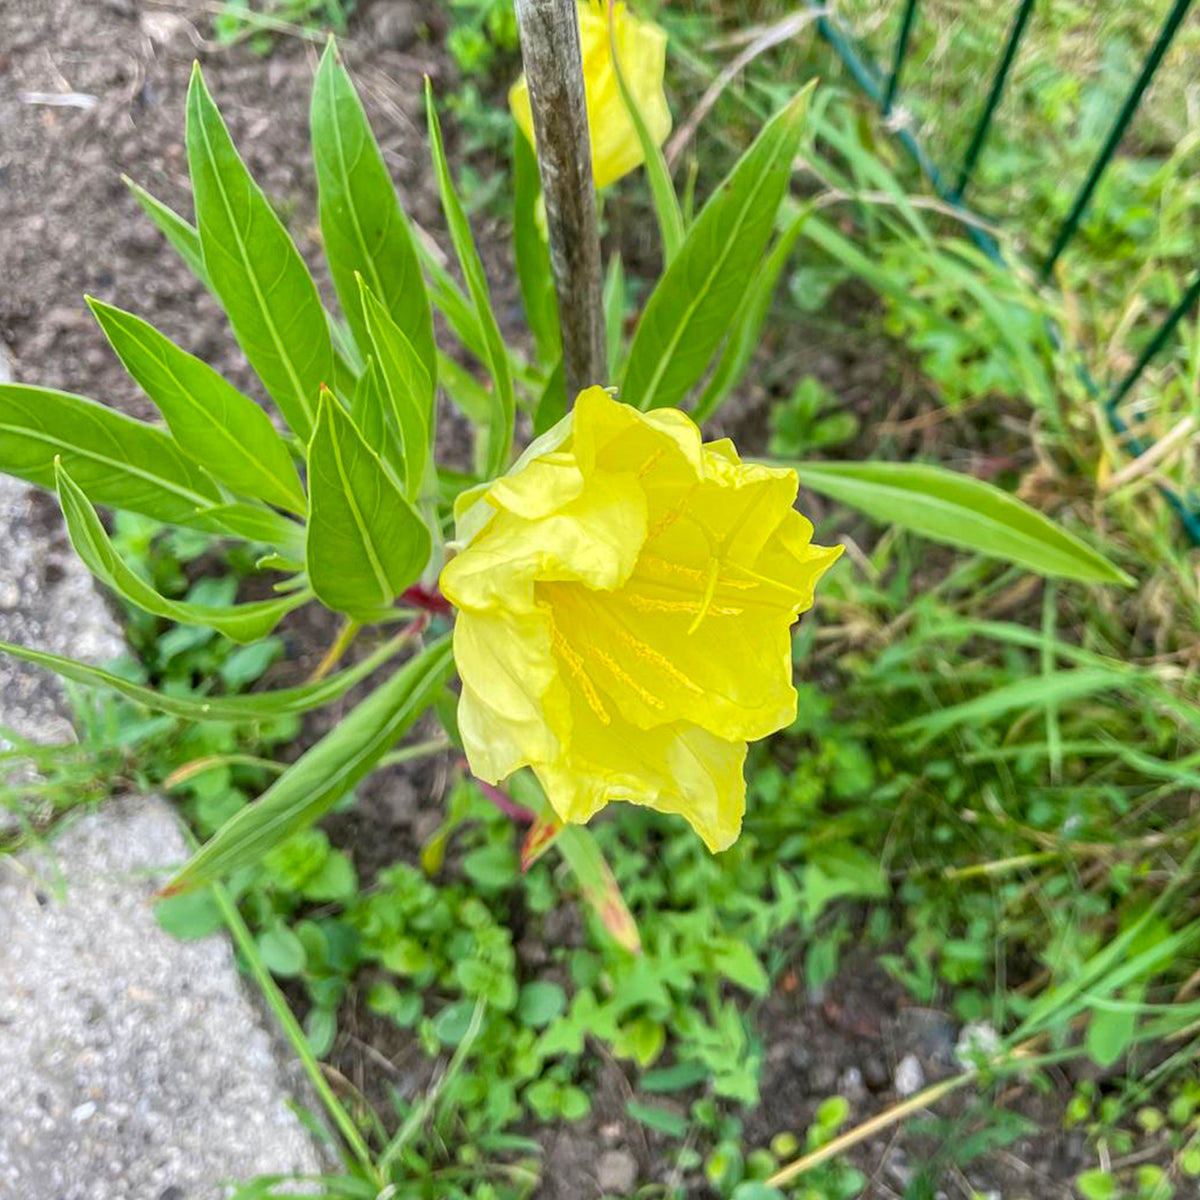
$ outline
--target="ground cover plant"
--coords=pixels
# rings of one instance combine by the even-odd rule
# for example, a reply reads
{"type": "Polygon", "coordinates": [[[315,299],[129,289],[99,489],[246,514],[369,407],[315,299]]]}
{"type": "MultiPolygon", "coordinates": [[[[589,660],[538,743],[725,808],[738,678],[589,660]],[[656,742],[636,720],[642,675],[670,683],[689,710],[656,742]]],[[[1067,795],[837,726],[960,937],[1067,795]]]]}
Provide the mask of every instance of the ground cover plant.
{"type": "MultiPolygon", "coordinates": [[[[330,1195],[374,1195],[385,1179],[402,1195],[516,1195],[556,1186],[554,1160],[539,1166],[537,1127],[584,1124],[603,1097],[606,1060],[619,1063],[628,1088],[617,1110],[654,1140],[656,1170],[610,1191],[710,1189],[723,1196],[929,1194],[976,1173],[1049,1119],[1083,1130],[1071,1166],[1048,1184],[1088,1195],[1183,1196],[1195,1175],[1193,796],[1196,728],[1190,652],[1195,583],[1176,531],[1148,495],[1124,495],[1107,509],[1107,549],[1141,584],[1136,592],[1041,583],[1006,562],[1102,578],[1104,560],[1038,522],[1031,551],[1027,513],[968,480],[955,531],[930,516],[928,498],[954,498],[946,476],[814,463],[818,451],[857,449],[855,419],[810,377],[771,414],[771,455],[797,460],[804,483],[877,516],[994,556],[953,556],[906,532],[869,535],[855,517],[834,513],[821,531],[845,530],[854,552],[825,583],[822,623],[801,625],[797,658],[805,675],[794,724],[751,753],[746,829],[732,849],[713,859],[693,835],[654,815],[619,805],[585,843],[522,868],[513,822],[536,816],[542,798],[520,779],[500,798],[462,777],[420,851],[365,877],[331,835],[310,827],[232,872],[225,888],[165,900],[163,923],[192,936],[230,922],[246,959],[285,1015],[272,972],[304,1018],[306,1055],[330,1054],[358,994],[368,1013],[411,1036],[444,1070],[418,1084],[390,1077],[372,1098],[325,1091],[350,1160],[347,1174],[324,1183],[330,1195]],[[839,964],[877,962],[884,1005],[944,1008],[969,1034],[942,1048],[943,1093],[961,1104],[918,1128],[907,1173],[879,1178],[872,1156],[843,1161],[837,1139],[899,1088],[888,1068],[869,1085],[837,1071],[801,1122],[778,1122],[760,1101],[825,1064],[770,1057],[781,1025],[800,1025],[809,1038],[831,1035],[800,1014],[802,1001],[839,1026],[879,1031],[883,1018],[839,1005],[839,964]],[[584,923],[555,928],[562,891],[614,895],[605,861],[629,916],[583,903],[584,923]],[[1091,1059],[1098,1077],[1079,1074],[1065,1111],[1024,1109],[1039,1092],[1063,1091],[1062,1063],[1091,1059]],[[801,1152],[805,1171],[777,1178],[801,1152]]],[[[255,683],[284,648],[269,636],[240,649],[212,629],[150,613],[132,626],[146,675],[123,685],[137,706],[109,704],[90,744],[130,747],[116,768],[78,778],[42,761],[49,796],[64,804],[92,796],[122,771],[169,784],[181,796],[200,836],[209,838],[282,771],[272,754],[294,737],[304,695],[267,717],[255,683]],[[177,700],[160,718],[146,716],[146,681],[177,700]],[[222,721],[193,722],[196,702],[214,705],[222,721]]],[[[950,402],[989,393],[1067,410],[1048,444],[1060,453],[1034,497],[1099,545],[1072,438],[1080,410],[1052,348],[998,337],[1004,320],[975,326],[956,309],[931,326],[956,331],[971,349],[937,358],[911,310],[896,302],[890,332],[906,337],[950,402]],[[992,373],[969,374],[981,346],[992,373]]],[[[114,550],[162,595],[216,608],[251,594],[263,552],[122,516],[113,531],[114,550]],[[226,557],[217,584],[188,566],[215,552],[226,557]]],[[[962,279],[959,248],[903,211],[901,223],[879,212],[876,247],[892,248],[871,281],[894,300],[916,272],[943,293],[962,279]]],[[[554,351],[493,358],[475,298],[426,258],[435,299],[482,363],[506,361],[534,424],[554,381],[554,351]]],[[[724,418],[756,372],[756,348],[772,292],[764,285],[734,324],[713,376],[693,392],[699,408],[724,418]]],[[[791,249],[824,236],[826,274],[852,266],[855,232],[779,206],[783,240],[766,262],[786,274],[791,249]]],[[[501,396],[439,357],[441,383],[477,419],[501,396]]],[[[646,281],[609,273],[610,331],[641,309],[646,281]]],[[[446,703],[447,730],[428,730],[392,756],[437,756],[457,733],[446,703]]],[[[982,284],[1007,315],[1035,302],[999,274],[982,284]]],[[[917,448],[962,466],[948,420],[917,448]]],[[[537,203],[518,183],[517,236],[527,256],[537,203]]],[[[996,477],[1010,483],[1032,457],[1012,435],[996,477]]],[[[879,458],[912,452],[903,430],[877,436],[879,458]]],[[[486,432],[473,464],[442,483],[443,498],[479,474],[486,432]]],[[[1017,1176],[1001,1183],[1017,1197],[1049,1185],[1017,1176]]],[[[880,190],[908,194],[844,149],[880,190]]],[[[517,253],[528,280],[546,286],[546,268],[517,253]]],[[[811,162],[819,150],[811,113],[802,150],[811,162]]],[[[815,112],[836,133],[840,117],[831,102],[815,112]]],[[[151,205],[186,248],[188,230],[151,205]]],[[[550,311],[527,290],[531,322],[550,311]]]]}

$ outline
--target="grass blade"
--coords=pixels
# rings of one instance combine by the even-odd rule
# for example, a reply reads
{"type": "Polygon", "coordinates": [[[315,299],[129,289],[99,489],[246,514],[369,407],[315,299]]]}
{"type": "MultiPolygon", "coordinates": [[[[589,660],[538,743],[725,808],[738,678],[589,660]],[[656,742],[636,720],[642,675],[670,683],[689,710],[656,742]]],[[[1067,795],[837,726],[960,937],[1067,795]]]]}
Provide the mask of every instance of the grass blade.
{"type": "Polygon", "coordinates": [[[169,895],[202,886],[260,859],[282,840],[318,819],[374,768],[377,762],[431,704],[453,669],[450,635],[429,645],[368,697],[270,786],[261,798],[234,816],[177,874],[163,891],[169,895]]]}

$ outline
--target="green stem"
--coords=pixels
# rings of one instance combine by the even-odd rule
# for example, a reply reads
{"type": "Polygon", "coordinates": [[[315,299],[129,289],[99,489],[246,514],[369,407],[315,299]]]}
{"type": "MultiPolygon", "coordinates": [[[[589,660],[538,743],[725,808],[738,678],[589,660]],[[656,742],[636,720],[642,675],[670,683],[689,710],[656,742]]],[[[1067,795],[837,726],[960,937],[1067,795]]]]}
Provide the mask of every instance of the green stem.
{"type": "Polygon", "coordinates": [[[383,1186],[384,1179],[376,1168],[369,1149],[351,1117],[334,1093],[309,1045],[306,1035],[262,960],[253,937],[225,887],[220,884],[212,884],[212,891],[225,922],[236,945],[246,959],[249,968],[267,1003],[299,1059],[310,1081],[345,1140],[369,1178],[376,1186],[383,1186]]]}
{"type": "Polygon", "coordinates": [[[438,753],[448,748],[450,743],[448,738],[443,736],[433,738],[404,747],[385,755],[379,760],[376,769],[380,769],[438,753]]]}
{"type": "Polygon", "coordinates": [[[337,664],[354,639],[361,627],[359,623],[352,618],[347,618],[338,636],[308,681],[313,684],[324,678],[337,664]]]}

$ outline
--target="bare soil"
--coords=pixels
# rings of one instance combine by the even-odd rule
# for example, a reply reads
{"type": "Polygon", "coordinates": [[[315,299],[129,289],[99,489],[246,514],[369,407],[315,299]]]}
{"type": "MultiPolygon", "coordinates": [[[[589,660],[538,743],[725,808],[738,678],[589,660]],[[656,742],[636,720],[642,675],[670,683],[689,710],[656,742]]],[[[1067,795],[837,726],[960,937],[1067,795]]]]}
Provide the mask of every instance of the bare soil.
{"type": "MultiPolygon", "coordinates": [[[[151,407],[116,361],[83,303],[84,292],[140,313],[258,399],[264,399],[215,302],[167,247],[120,179],[123,172],[187,217],[191,213],[183,139],[185,95],[190,64],[197,57],[248,164],[277,207],[327,297],[331,288],[321,261],[307,125],[308,100],[319,44],[283,37],[268,58],[209,42],[207,7],[181,0],[6,0],[0,7],[0,339],[19,380],[87,394],[137,417],[152,418],[151,407]],[[64,105],[46,97],[76,95],[64,105]]],[[[857,1121],[895,1101],[895,1069],[904,1056],[915,1055],[927,1080],[946,1074],[956,1030],[949,1016],[910,1009],[894,984],[871,963],[851,963],[817,1003],[791,973],[756,1015],[765,1044],[764,1105],[745,1117],[746,1146],[764,1145],[777,1131],[803,1131],[820,1101],[839,1090],[851,1099],[857,1121]]],[[[429,169],[421,94],[426,73],[440,92],[455,85],[454,69],[440,43],[444,22],[436,4],[381,0],[361,6],[344,51],[409,215],[437,236],[442,221],[429,169]]],[[[919,381],[904,357],[867,330],[840,334],[826,322],[767,345],[761,366],[721,419],[751,452],[765,445],[767,402],[789,391],[801,371],[813,371],[867,423],[911,417],[929,411],[919,381]]],[[[642,1182],[666,1180],[671,1146],[625,1115],[634,1080],[621,1064],[597,1052],[593,1070],[594,1112],[588,1121],[545,1132],[542,1200],[578,1200],[601,1195],[596,1166],[608,1151],[633,1154],[642,1182]]],[[[361,788],[357,810],[334,817],[327,826],[367,879],[396,858],[410,860],[438,820],[450,764],[442,759],[413,772],[386,771],[361,788]]],[[[1056,1200],[1079,1165],[1080,1145],[1058,1132],[1069,1080],[1053,1079],[1050,1093],[1030,1100],[1030,1113],[1046,1132],[967,1172],[983,1194],[1056,1200]]],[[[359,1007],[350,1017],[335,1060],[345,1077],[369,1097],[418,1085],[427,1067],[412,1041],[359,1007]]],[[[856,1151],[855,1161],[873,1177],[868,1197],[902,1196],[923,1144],[910,1133],[883,1136],[856,1151]]],[[[519,311],[504,226],[481,213],[473,219],[504,322],[516,326],[519,311]]],[[[299,614],[285,628],[294,675],[311,670],[334,631],[325,616],[299,614]]],[[[613,213],[614,236],[628,239],[626,262],[653,256],[644,244],[647,223],[621,219],[613,213]]],[[[337,720],[352,698],[305,728],[306,741],[337,720]]],[[[871,307],[870,298],[850,293],[837,301],[849,313],[871,307]]],[[[522,940],[569,936],[570,931],[529,928],[522,940]]]]}

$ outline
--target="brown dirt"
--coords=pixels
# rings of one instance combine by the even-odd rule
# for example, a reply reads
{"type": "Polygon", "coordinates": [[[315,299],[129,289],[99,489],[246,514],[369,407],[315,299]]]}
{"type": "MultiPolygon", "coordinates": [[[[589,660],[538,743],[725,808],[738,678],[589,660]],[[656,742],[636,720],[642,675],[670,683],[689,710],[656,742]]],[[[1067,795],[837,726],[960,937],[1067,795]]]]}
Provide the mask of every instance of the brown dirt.
{"type": "MultiPolygon", "coordinates": [[[[317,45],[285,37],[266,60],[241,47],[223,51],[205,40],[206,18],[185,0],[7,0],[0,8],[0,339],[19,379],[91,395],[142,419],[152,416],[149,404],[123,372],[82,302],[84,292],[138,312],[260,400],[261,389],[234,344],[218,305],[170,252],[119,178],[123,172],[190,217],[183,136],[189,62],[197,56],[249,166],[279,209],[328,299],[329,281],[320,259],[306,115],[317,45]],[[51,106],[27,94],[70,92],[94,98],[87,108],[51,106]]],[[[775,994],[757,1014],[766,1049],[762,1108],[746,1117],[747,1146],[762,1145],[777,1131],[802,1131],[820,1101],[838,1089],[853,1091],[855,1119],[889,1103],[895,1064],[912,1046],[929,1078],[945,1068],[946,1017],[914,1022],[940,1031],[932,1043],[918,1039],[896,989],[881,972],[861,963],[844,971],[817,1004],[801,988],[775,994]]],[[[442,220],[429,172],[421,93],[425,73],[440,91],[453,87],[454,73],[439,43],[441,17],[436,6],[389,0],[363,7],[344,49],[408,212],[418,224],[438,232],[442,220]]],[[[849,337],[818,327],[767,348],[763,366],[723,415],[724,432],[737,432],[751,453],[764,445],[768,401],[790,390],[799,372],[813,370],[865,419],[887,411],[880,397],[913,376],[872,334],[849,337]]],[[[589,1121],[546,1133],[542,1200],[599,1196],[596,1165],[603,1152],[621,1148],[636,1157],[641,1180],[666,1179],[671,1146],[625,1116],[632,1085],[621,1065],[598,1053],[593,1067],[594,1112],[589,1121]]],[[[411,860],[437,820],[449,765],[443,758],[413,772],[384,772],[360,788],[359,806],[329,820],[332,837],[351,851],[364,878],[396,858],[411,860]]],[[[428,1068],[414,1048],[359,1007],[350,1015],[338,1055],[345,1076],[369,1096],[417,1086],[428,1068]]],[[[1015,1145],[1012,1157],[1034,1165],[1024,1178],[1015,1168],[968,1172],[980,1190],[1053,1198],[1074,1167],[1079,1148],[1050,1133],[1034,1144],[1015,1145]]],[[[473,219],[506,325],[520,320],[505,230],[498,219],[481,214],[473,219]]],[[[906,1137],[863,1147],[858,1164],[877,1176],[867,1196],[892,1197],[903,1191],[904,1163],[920,1162],[919,1144],[906,1137]]],[[[294,675],[311,671],[332,634],[331,620],[314,609],[285,626],[294,675]]],[[[614,219],[614,229],[631,231],[627,262],[648,258],[644,221],[614,219]]],[[[347,710],[351,698],[305,727],[305,739],[315,736],[347,710]]],[[[924,398],[911,390],[898,415],[922,411],[924,398]]]]}

